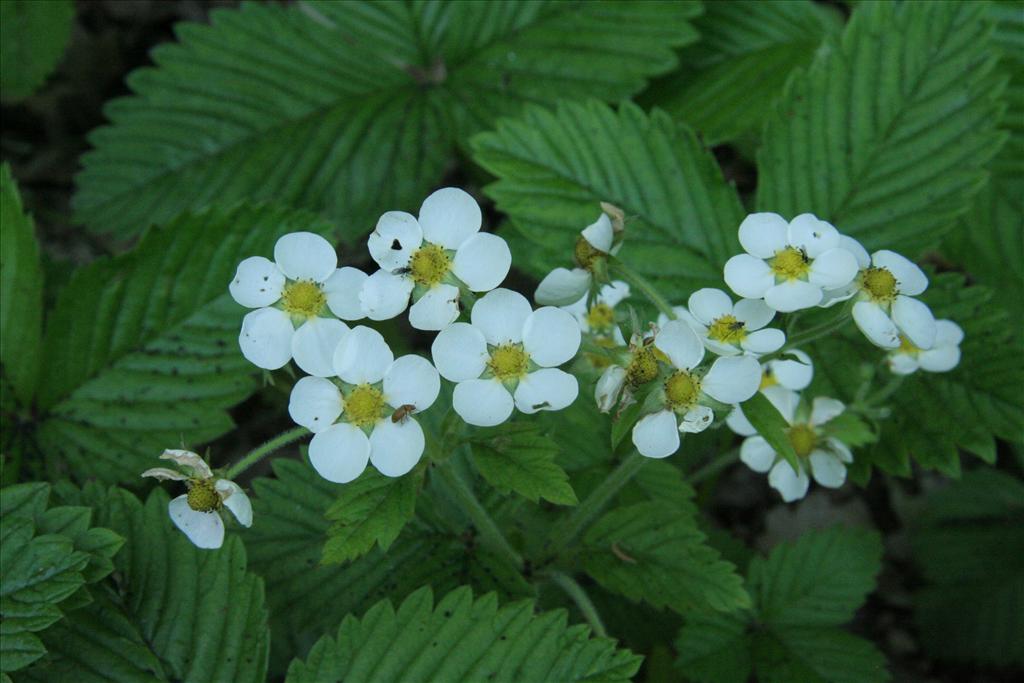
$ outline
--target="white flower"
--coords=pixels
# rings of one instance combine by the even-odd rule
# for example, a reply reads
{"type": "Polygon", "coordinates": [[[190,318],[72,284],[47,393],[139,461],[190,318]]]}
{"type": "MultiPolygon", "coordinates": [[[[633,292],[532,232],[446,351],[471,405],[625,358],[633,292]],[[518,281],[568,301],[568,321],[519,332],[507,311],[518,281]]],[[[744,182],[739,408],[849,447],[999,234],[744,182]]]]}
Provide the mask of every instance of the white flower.
{"type": "MultiPolygon", "coordinates": [[[[795,349],[786,352],[784,356],[761,364],[762,376],[759,391],[770,397],[780,390],[800,391],[808,387],[813,378],[813,364],[811,358],[803,351],[795,349]]],[[[741,405],[737,405],[727,417],[727,424],[736,434],[745,435],[756,433],[755,429],[745,416],[741,405]]]]}
{"type": "Polygon", "coordinates": [[[357,478],[370,463],[385,476],[397,477],[408,473],[421,458],[426,443],[421,425],[411,416],[430,407],[438,396],[440,381],[436,369],[423,356],[407,355],[396,359],[380,333],[364,326],[356,326],[343,337],[334,354],[333,366],[339,382],[319,377],[303,377],[293,387],[289,404],[289,413],[294,421],[314,433],[309,446],[309,457],[312,465],[323,478],[336,483],[347,483],[357,478]]]}
{"type": "Polygon", "coordinates": [[[405,212],[391,211],[382,215],[368,241],[369,252],[381,268],[364,282],[359,297],[363,312],[372,320],[386,320],[401,314],[409,304],[410,295],[414,302],[409,311],[410,324],[420,330],[441,330],[459,316],[460,282],[474,292],[487,292],[498,286],[510,271],[511,255],[507,243],[497,235],[480,232],[482,217],[478,204],[468,193],[456,188],[441,188],[426,198],[421,206],[418,219],[405,212]]]}
{"type": "Polygon", "coordinates": [[[224,524],[219,512],[225,506],[244,527],[251,527],[253,514],[250,500],[238,485],[227,479],[216,478],[205,461],[199,455],[186,450],[168,449],[159,458],[173,461],[186,472],[160,467],[147,470],[140,476],[164,480],[185,481],[189,492],[171,500],[168,505],[168,512],[173,523],[199,548],[214,549],[221,547],[224,537],[224,524]]]}
{"type": "Polygon", "coordinates": [[[613,252],[614,230],[612,223],[607,213],[603,213],[596,221],[583,230],[575,245],[574,256],[578,267],[572,269],[556,268],[543,279],[536,290],[534,298],[537,303],[542,305],[565,306],[571,305],[587,295],[593,283],[593,269],[597,262],[613,252]]]}
{"type": "Polygon", "coordinates": [[[711,425],[713,419],[712,401],[728,404],[736,404],[749,398],[757,391],[761,377],[760,366],[754,358],[747,355],[717,358],[706,373],[695,371],[706,351],[695,331],[684,321],[675,320],[665,324],[655,336],[654,346],[668,358],[673,371],[657,391],[656,398],[662,409],[641,418],[633,428],[632,439],[639,452],[647,457],[664,458],[675,452],[680,444],[680,432],[697,433],[711,425]]]}
{"type": "Polygon", "coordinates": [[[479,426],[494,426],[508,419],[514,408],[530,415],[542,410],[560,410],[571,404],[578,395],[577,379],[556,367],[572,359],[580,348],[581,334],[578,324],[569,313],[555,307],[543,307],[534,311],[525,297],[508,289],[495,289],[476,302],[471,313],[471,323],[454,323],[441,332],[432,343],[432,357],[442,377],[457,383],[453,395],[453,408],[467,423],[479,426]]]}
{"type": "Polygon", "coordinates": [[[595,400],[600,412],[608,414],[619,400],[626,383],[627,377],[626,369],[618,365],[609,365],[602,373],[595,386],[595,400]]]}
{"type": "Polygon", "coordinates": [[[241,262],[229,287],[230,294],[240,305],[256,309],[244,317],[238,343],[244,356],[259,368],[277,370],[293,359],[304,372],[317,376],[329,376],[333,349],[349,327],[339,320],[324,316],[330,313],[349,321],[363,317],[358,304],[358,291],[366,275],[355,268],[338,268],[335,250],[325,238],[309,232],[297,232],[282,236],[275,245],[273,261],[260,256],[250,257],[241,262]]]}
{"type": "Polygon", "coordinates": [[[562,308],[574,316],[578,323],[582,332],[592,334],[598,338],[612,341],[618,345],[625,345],[625,340],[619,327],[616,323],[614,309],[623,300],[629,297],[630,289],[627,283],[620,281],[614,281],[602,286],[597,296],[593,306],[588,307],[589,292],[585,293],[575,302],[562,308]]]}
{"type": "Polygon", "coordinates": [[[740,459],[755,472],[769,472],[769,484],[779,492],[786,503],[805,497],[809,484],[808,471],[818,484],[830,488],[841,487],[846,480],[846,464],[854,462],[850,449],[841,441],[828,435],[827,423],[842,413],[845,407],[841,402],[831,398],[819,397],[814,399],[809,415],[799,416],[799,394],[777,386],[764,391],[765,396],[772,402],[790,426],[786,434],[798,457],[800,468],[798,472],[774,451],[765,439],[756,435],[756,430],[748,423],[738,430],[736,422],[730,422],[729,426],[746,438],[741,445],[740,459]]]}
{"type": "Polygon", "coordinates": [[[775,213],[755,213],[746,217],[739,229],[739,240],[747,253],[734,256],[725,264],[724,279],[735,293],[746,298],[764,298],[766,304],[776,311],[789,312],[816,306],[822,301],[823,290],[843,287],[850,283],[857,272],[856,257],[840,245],[840,235],[834,227],[810,214],[801,214],[788,223],[775,213]]]}
{"type": "MultiPolygon", "coordinates": [[[[780,330],[772,328],[762,329],[774,318],[775,312],[759,299],[742,299],[734,305],[728,294],[719,289],[705,288],[692,293],[688,301],[688,308],[678,306],[673,309],[677,316],[692,327],[708,350],[723,356],[746,354],[756,356],[777,351],[785,342],[785,334],[780,330]]],[[[667,316],[659,313],[659,326],[668,322],[667,316]]]]}
{"type": "Polygon", "coordinates": [[[964,337],[963,330],[955,323],[949,320],[937,320],[936,325],[936,333],[933,346],[926,350],[916,347],[906,336],[900,335],[900,346],[889,353],[887,363],[893,373],[903,375],[910,374],[920,369],[930,372],[948,372],[958,365],[961,354],[959,346],[964,337]]]}
{"type": "Polygon", "coordinates": [[[901,345],[901,335],[920,349],[930,349],[935,341],[936,323],[928,306],[914,297],[924,292],[929,284],[927,278],[918,266],[899,254],[886,250],[876,251],[869,257],[866,251],[856,240],[843,235],[841,245],[856,257],[860,271],[852,282],[844,287],[826,292],[822,305],[827,307],[856,296],[852,312],[855,323],[871,342],[883,348],[895,349],[901,345]]]}

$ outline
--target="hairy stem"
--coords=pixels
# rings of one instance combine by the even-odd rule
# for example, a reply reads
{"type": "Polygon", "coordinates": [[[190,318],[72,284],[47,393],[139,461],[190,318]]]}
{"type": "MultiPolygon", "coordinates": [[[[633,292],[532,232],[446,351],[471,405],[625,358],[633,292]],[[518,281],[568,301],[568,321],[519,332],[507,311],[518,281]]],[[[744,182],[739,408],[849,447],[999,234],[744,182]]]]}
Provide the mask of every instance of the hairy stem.
{"type": "Polygon", "coordinates": [[[518,570],[522,570],[524,562],[522,557],[504,536],[496,524],[474,494],[470,486],[450,463],[437,465],[433,471],[437,472],[450,487],[455,494],[461,507],[471,519],[483,542],[487,547],[503,556],[518,570]]]}
{"type": "Polygon", "coordinates": [[[828,335],[848,323],[850,319],[851,305],[844,305],[837,308],[837,313],[824,322],[800,331],[792,335],[788,335],[787,343],[779,350],[763,356],[759,359],[763,363],[775,359],[794,349],[828,335]]]}
{"type": "Polygon", "coordinates": [[[550,580],[564,591],[574,602],[596,635],[600,637],[607,637],[607,632],[596,608],[583,588],[569,575],[559,572],[551,572],[549,576],[550,580]]]}
{"type": "Polygon", "coordinates": [[[691,484],[697,484],[717,474],[739,460],[739,449],[732,449],[711,460],[686,477],[686,480],[691,484]]]}
{"type": "Polygon", "coordinates": [[[275,451],[309,434],[308,430],[304,427],[297,427],[291,430],[281,433],[250,452],[226,471],[224,475],[225,479],[233,479],[275,451]]]}
{"type": "Polygon", "coordinates": [[[634,271],[616,258],[609,256],[608,260],[611,274],[619,276],[637,290],[643,293],[661,313],[665,314],[671,321],[677,318],[672,306],[648,280],[634,271]]]}

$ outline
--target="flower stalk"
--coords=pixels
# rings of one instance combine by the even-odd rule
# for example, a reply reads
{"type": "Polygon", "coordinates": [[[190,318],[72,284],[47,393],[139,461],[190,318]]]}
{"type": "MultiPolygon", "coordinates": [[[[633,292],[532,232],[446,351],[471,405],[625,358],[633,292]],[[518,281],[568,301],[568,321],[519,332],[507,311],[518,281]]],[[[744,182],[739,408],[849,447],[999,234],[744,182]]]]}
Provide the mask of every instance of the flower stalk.
{"type": "Polygon", "coordinates": [[[297,427],[276,436],[250,452],[226,471],[224,477],[228,479],[234,479],[267,456],[283,447],[300,439],[310,433],[305,427],[297,427]]]}

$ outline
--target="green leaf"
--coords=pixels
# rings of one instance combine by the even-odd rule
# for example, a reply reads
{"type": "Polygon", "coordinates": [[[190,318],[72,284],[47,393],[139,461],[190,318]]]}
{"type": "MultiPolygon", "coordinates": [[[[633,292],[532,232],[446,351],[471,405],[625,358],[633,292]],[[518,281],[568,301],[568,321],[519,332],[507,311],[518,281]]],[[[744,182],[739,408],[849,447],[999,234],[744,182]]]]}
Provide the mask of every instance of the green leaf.
{"type": "Polygon", "coordinates": [[[708,612],[695,614],[688,618],[676,641],[676,648],[679,653],[677,665],[688,679],[704,683],[747,683],[750,679],[753,663],[753,641],[749,626],[749,616],[739,613],[729,613],[708,612]]]}
{"type": "Polygon", "coordinates": [[[644,101],[661,107],[699,132],[706,144],[715,145],[758,133],[769,107],[782,90],[788,76],[795,68],[808,65],[825,37],[837,34],[841,26],[839,13],[824,5],[807,0],[763,2],[756,0],[735,0],[731,2],[710,2],[705,5],[705,14],[694,21],[702,40],[680,52],[681,69],[652,83],[644,101]]]}
{"type": "Polygon", "coordinates": [[[763,683],[883,683],[890,679],[883,654],[870,642],[835,628],[807,627],[795,627],[791,626],[757,634],[754,641],[754,655],[756,660],[757,680],[763,683]]]}
{"type": "Polygon", "coordinates": [[[177,24],[178,43],[158,46],[151,54],[156,66],[136,70],[127,78],[134,95],[113,101],[105,109],[112,123],[89,136],[96,149],[84,156],[74,203],[77,218],[96,231],[130,236],[148,222],[163,223],[181,211],[217,201],[269,199],[317,210],[341,225],[350,240],[370,231],[380,212],[389,209],[415,209],[430,188],[440,182],[454,155],[456,143],[503,115],[515,114],[526,102],[553,103],[557,98],[596,96],[612,102],[642,89],[646,78],[670,70],[677,62],[672,50],[697,38],[687,19],[699,10],[694,3],[624,2],[441,3],[312,2],[292,7],[251,3],[240,9],[212,11],[209,25],[177,24]]]}
{"type": "Polygon", "coordinates": [[[132,252],[109,260],[102,260],[78,270],[63,290],[49,318],[44,345],[46,358],[39,399],[47,417],[38,430],[42,451],[79,478],[96,477],[106,481],[135,481],[161,451],[184,440],[194,445],[226,433],[234,425],[226,410],[247,397],[257,388],[254,369],[241,355],[236,342],[244,309],[232,301],[226,289],[241,259],[271,252],[278,236],[295,230],[329,233],[329,226],[306,213],[265,206],[240,206],[229,209],[213,208],[181,217],[165,228],[151,231],[132,252]]]}
{"type": "MultiPolygon", "coordinates": [[[[43,301],[42,296],[43,277],[40,264],[39,248],[35,236],[32,220],[24,213],[20,197],[9,166],[5,163],[0,168],[0,276],[0,387],[5,421],[12,418],[6,414],[15,410],[12,398],[23,408],[30,405],[34,396],[39,372],[43,301]]],[[[7,13],[8,2],[0,3],[7,13]]],[[[40,3],[23,3],[33,5],[40,3]]]]}
{"type": "Polygon", "coordinates": [[[474,160],[500,179],[484,191],[510,219],[514,232],[502,231],[510,241],[517,266],[540,278],[554,267],[570,265],[573,247],[580,231],[600,215],[599,201],[608,201],[620,207],[627,217],[625,241],[618,257],[653,282],[666,297],[682,299],[701,286],[721,287],[721,266],[738,248],[736,233],[744,212],[734,189],[724,181],[714,157],[700,145],[693,131],[656,109],[649,117],[633,104],[623,103],[617,112],[598,101],[559,104],[554,113],[539,107],[528,107],[520,118],[502,120],[494,131],[473,138],[474,160]]]}
{"type": "Polygon", "coordinates": [[[775,452],[783,457],[795,471],[800,471],[799,459],[788,436],[789,424],[781,413],[761,392],[756,392],[754,396],[742,404],[743,414],[757,431],[761,437],[765,439],[775,452]]]}
{"type": "Polygon", "coordinates": [[[552,438],[542,434],[538,426],[531,423],[520,423],[512,422],[495,428],[475,430],[470,441],[472,462],[486,481],[503,493],[513,491],[536,503],[542,498],[559,505],[576,505],[578,500],[568,480],[568,475],[554,462],[559,450],[552,438]]]}
{"type": "Polygon", "coordinates": [[[706,544],[692,511],[666,502],[642,502],[614,509],[603,516],[589,529],[584,539],[582,558],[585,570],[603,586],[634,601],[642,600],[657,608],[666,606],[681,613],[700,608],[728,611],[749,606],[750,600],[733,565],[720,559],[718,552],[706,544]]]}
{"type": "Polygon", "coordinates": [[[337,499],[327,510],[325,516],[334,523],[329,527],[321,561],[326,564],[347,562],[366,553],[376,544],[385,552],[398,536],[404,526],[414,515],[417,492],[423,483],[423,468],[417,468],[412,472],[397,478],[388,477],[368,468],[358,479],[342,487],[337,499]]]}
{"type": "Polygon", "coordinates": [[[36,0],[3,0],[0,5],[0,97],[5,102],[12,102],[24,99],[36,91],[56,67],[70,36],[74,12],[72,0],[49,0],[43,3],[36,0]]]}
{"type": "Polygon", "coordinates": [[[639,668],[641,657],[617,648],[614,640],[590,637],[590,629],[584,625],[568,626],[565,610],[535,613],[533,601],[518,601],[499,608],[497,597],[492,593],[474,600],[471,590],[465,586],[448,594],[435,606],[431,589],[425,588],[410,595],[396,611],[388,600],[377,604],[360,619],[350,616],[342,622],[335,639],[327,635],[318,642],[305,661],[295,661],[288,670],[287,683],[317,682],[326,680],[365,681],[463,681],[549,681],[563,683],[588,680],[627,681],[639,668]]]}
{"type": "Polygon", "coordinates": [[[972,197],[984,183],[984,167],[1005,139],[994,127],[1002,108],[999,100],[1003,79],[995,72],[984,3],[871,3],[858,6],[838,45],[830,40],[808,69],[793,76],[766,123],[763,146],[758,155],[759,177],[757,207],[791,217],[809,211],[862,241],[869,250],[884,248],[916,254],[933,244],[969,206],[972,197]]]}
{"type": "Polygon", "coordinates": [[[115,560],[120,579],[118,583],[103,583],[97,601],[68,615],[66,619],[43,635],[51,657],[34,674],[38,680],[79,682],[172,680],[260,682],[265,681],[269,639],[262,581],[246,570],[246,555],[241,539],[230,533],[221,549],[210,551],[197,549],[172,525],[167,512],[168,495],[156,488],[144,504],[130,494],[116,488],[104,493],[93,489],[91,502],[100,510],[101,521],[126,537],[127,543],[115,560]]]}
{"type": "Polygon", "coordinates": [[[964,475],[963,480],[929,496],[922,517],[911,529],[912,554],[928,583],[914,595],[915,617],[925,649],[934,657],[957,661],[968,661],[1000,666],[1024,666],[1024,482],[995,470],[981,469],[964,475]]]}

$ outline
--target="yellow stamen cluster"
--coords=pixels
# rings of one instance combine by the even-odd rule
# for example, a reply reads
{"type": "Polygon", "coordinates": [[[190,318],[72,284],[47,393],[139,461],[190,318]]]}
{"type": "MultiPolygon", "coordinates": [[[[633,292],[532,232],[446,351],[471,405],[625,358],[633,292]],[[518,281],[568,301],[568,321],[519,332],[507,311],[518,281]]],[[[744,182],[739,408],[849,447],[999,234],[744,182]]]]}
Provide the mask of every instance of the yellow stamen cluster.
{"type": "Polygon", "coordinates": [[[592,306],[586,315],[586,320],[591,329],[596,330],[606,330],[611,328],[614,324],[614,312],[611,306],[603,303],[599,303],[592,306]]]}
{"type": "Polygon", "coordinates": [[[284,287],[281,300],[284,310],[290,314],[307,318],[313,318],[320,314],[326,304],[326,297],[320,286],[312,281],[303,280],[290,283],[284,287]]]}
{"type": "Polygon", "coordinates": [[[664,388],[667,405],[675,411],[685,411],[696,405],[700,390],[700,382],[687,371],[679,370],[666,380],[664,388]]]}
{"type": "Polygon", "coordinates": [[[630,361],[626,369],[626,378],[630,385],[637,386],[644,384],[653,380],[657,377],[658,371],[658,364],[655,349],[645,346],[634,351],[630,361]]]}
{"type": "Polygon", "coordinates": [[[725,343],[734,344],[739,344],[747,335],[744,322],[739,321],[733,314],[728,314],[715,319],[708,329],[708,338],[725,343]]]}
{"type": "Polygon", "coordinates": [[[577,240],[574,249],[574,258],[579,266],[591,272],[594,266],[597,261],[604,258],[607,254],[594,246],[588,241],[584,237],[580,236],[577,240]]]}
{"type": "Polygon", "coordinates": [[[213,479],[192,479],[189,483],[189,489],[187,495],[187,503],[191,509],[202,512],[213,512],[221,508],[222,504],[222,500],[219,494],[216,490],[213,479]]]}
{"type": "Polygon", "coordinates": [[[859,277],[860,288],[867,293],[873,302],[880,303],[889,303],[893,301],[898,293],[896,278],[888,269],[879,267],[872,267],[864,270],[859,277]]]}
{"type": "Polygon", "coordinates": [[[410,262],[410,273],[414,281],[420,285],[433,286],[441,282],[451,269],[452,262],[451,258],[440,245],[425,244],[412,255],[410,262]]]}
{"type": "Polygon", "coordinates": [[[776,277],[788,280],[798,279],[806,275],[810,268],[810,262],[807,256],[800,250],[792,247],[788,247],[776,253],[770,263],[771,268],[776,277]]]}
{"type": "Polygon", "coordinates": [[[816,446],[818,437],[813,427],[807,424],[797,424],[789,428],[787,434],[789,440],[794,450],[799,457],[808,457],[816,446]]]}
{"type": "Polygon", "coordinates": [[[778,380],[771,371],[767,369],[763,372],[759,388],[759,391],[763,391],[768,388],[779,384],[778,380]]]}
{"type": "Polygon", "coordinates": [[[491,353],[487,366],[494,377],[501,381],[505,381],[522,378],[527,372],[529,360],[529,356],[519,344],[510,344],[499,345],[491,353]]]}
{"type": "Polygon", "coordinates": [[[349,422],[360,428],[369,427],[377,423],[385,413],[385,402],[381,391],[367,384],[360,384],[344,400],[344,412],[349,422]]]}

